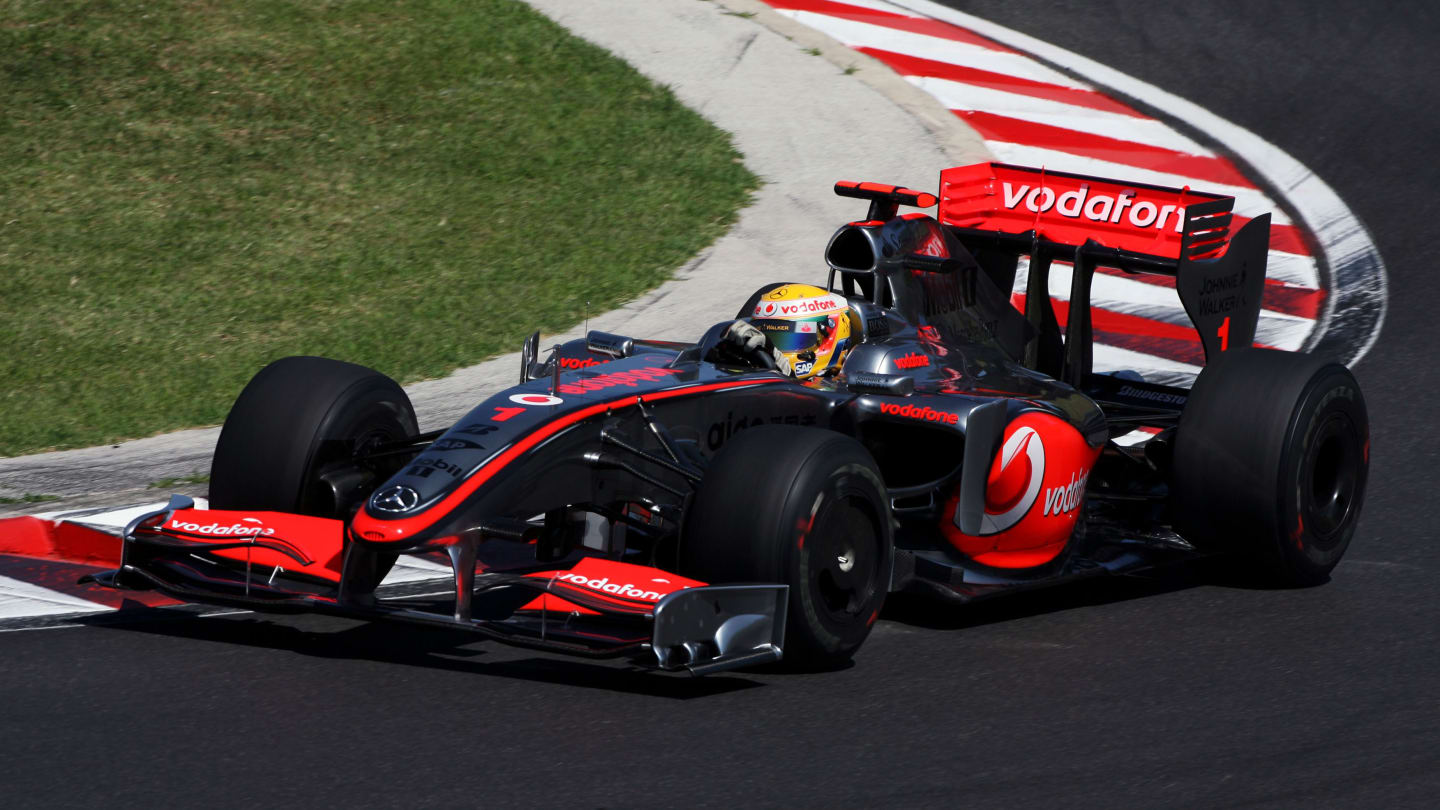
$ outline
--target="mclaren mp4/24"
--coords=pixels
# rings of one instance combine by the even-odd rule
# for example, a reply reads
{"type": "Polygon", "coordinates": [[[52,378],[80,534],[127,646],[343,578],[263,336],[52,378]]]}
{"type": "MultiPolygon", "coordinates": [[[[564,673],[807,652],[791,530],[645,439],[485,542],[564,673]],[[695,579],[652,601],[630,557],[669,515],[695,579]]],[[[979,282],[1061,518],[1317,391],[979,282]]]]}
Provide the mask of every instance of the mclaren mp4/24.
{"type": "MultiPolygon", "coordinates": [[[[839,228],[826,247],[829,281],[809,307],[839,309],[823,369],[812,352],[788,368],[771,336],[736,345],[732,320],[718,324],[692,344],[591,332],[540,357],[538,333],[524,343],[518,385],[488,397],[450,429],[422,435],[404,390],[379,372],[335,360],[291,356],[268,365],[243,389],[225,422],[213,460],[210,511],[179,499],[125,528],[120,566],[92,580],[120,589],[155,589],[180,599],[275,611],[315,611],[461,627],[504,642],[587,656],[625,656],[649,666],[698,674],[780,660],[822,667],[846,660],[861,646],[890,591],[921,591],[957,601],[1222,551],[1257,575],[1288,585],[1322,582],[1347,548],[1361,510],[1368,462],[1368,421],[1362,391],[1343,365],[1254,345],[1268,249],[1269,215],[1234,224],[1231,197],[987,163],[944,170],[938,195],[870,183],[839,182],[836,193],[869,201],[868,216],[839,228]],[[1198,334],[1204,366],[1191,388],[1092,369],[1091,282],[1097,271],[1170,278],[1198,334]],[[434,555],[453,571],[453,595],[426,604],[391,595],[381,583],[399,555],[434,555]],[[1070,274],[1068,302],[1050,298],[1052,266],[1070,274]],[[1024,297],[1009,294],[1022,267],[1028,275],[1024,297]],[[935,216],[898,211],[939,205],[935,216]]],[[[736,320],[755,321],[797,301],[784,284],[752,293],[736,320]]]]}

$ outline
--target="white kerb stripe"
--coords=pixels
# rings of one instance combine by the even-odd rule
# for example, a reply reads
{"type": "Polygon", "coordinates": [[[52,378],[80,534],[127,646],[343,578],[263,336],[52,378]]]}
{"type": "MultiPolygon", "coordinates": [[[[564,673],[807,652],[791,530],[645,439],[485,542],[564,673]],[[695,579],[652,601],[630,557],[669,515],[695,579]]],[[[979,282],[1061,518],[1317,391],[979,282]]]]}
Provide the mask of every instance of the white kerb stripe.
{"type": "Polygon", "coordinates": [[[1043,98],[944,79],[911,75],[906,79],[928,93],[952,110],[974,110],[992,113],[1030,122],[1094,135],[1139,143],[1198,156],[1213,156],[1213,152],[1157,120],[1095,109],[1043,98]]]}
{"type": "Polygon", "coordinates": [[[838,18],[811,12],[777,9],[779,13],[818,30],[851,47],[870,47],[967,67],[972,67],[1066,87],[1084,89],[1088,87],[1023,55],[994,50],[977,45],[838,18]]]}
{"type": "Polygon", "coordinates": [[[1314,257],[1272,250],[1268,254],[1266,275],[1268,279],[1281,281],[1289,285],[1316,289],[1320,288],[1318,265],[1314,257]]]}
{"type": "Polygon", "coordinates": [[[105,612],[113,609],[106,606],[9,577],[0,576],[0,619],[8,619],[38,616],[83,613],[105,612]]]}

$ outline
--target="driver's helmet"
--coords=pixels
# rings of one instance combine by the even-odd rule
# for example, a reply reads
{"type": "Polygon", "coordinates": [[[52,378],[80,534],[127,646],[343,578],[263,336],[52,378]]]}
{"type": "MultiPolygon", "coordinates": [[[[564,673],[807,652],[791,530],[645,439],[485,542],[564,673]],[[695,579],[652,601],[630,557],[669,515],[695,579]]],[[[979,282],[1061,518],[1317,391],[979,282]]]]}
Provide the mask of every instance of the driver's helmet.
{"type": "Polygon", "coordinates": [[[844,297],[812,285],[802,284],[785,284],[762,295],[748,318],[749,322],[763,333],[774,347],[789,359],[794,376],[801,380],[826,374],[838,369],[851,346],[852,330],[853,313],[844,297]]]}

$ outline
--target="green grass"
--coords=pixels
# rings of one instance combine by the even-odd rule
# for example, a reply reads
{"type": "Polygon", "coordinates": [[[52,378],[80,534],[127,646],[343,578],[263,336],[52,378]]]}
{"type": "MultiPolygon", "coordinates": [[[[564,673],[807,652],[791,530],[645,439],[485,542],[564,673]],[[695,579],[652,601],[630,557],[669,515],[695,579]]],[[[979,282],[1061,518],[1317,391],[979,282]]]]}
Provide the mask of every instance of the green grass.
{"type": "Polygon", "coordinates": [[[292,354],[328,355],[375,367],[405,382],[435,376],[517,346],[531,330],[558,331],[580,321],[585,300],[602,312],[652,286],[726,230],[757,184],[726,136],[621,62],[509,0],[143,2],[0,0],[0,438],[0,455],[111,442],[188,426],[218,424],[245,381],[269,360],[292,354]]]}
{"type": "Polygon", "coordinates": [[[60,496],[44,494],[32,494],[28,493],[16,498],[0,496],[0,505],[29,504],[50,502],[61,500],[60,496]]]}
{"type": "Polygon", "coordinates": [[[150,483],[147,488],[158,489],[171,489],[179,486],[203,484],[209,482],[210,478],[209,474],[196,473],[187,476],[163,478],[150,483]]]}

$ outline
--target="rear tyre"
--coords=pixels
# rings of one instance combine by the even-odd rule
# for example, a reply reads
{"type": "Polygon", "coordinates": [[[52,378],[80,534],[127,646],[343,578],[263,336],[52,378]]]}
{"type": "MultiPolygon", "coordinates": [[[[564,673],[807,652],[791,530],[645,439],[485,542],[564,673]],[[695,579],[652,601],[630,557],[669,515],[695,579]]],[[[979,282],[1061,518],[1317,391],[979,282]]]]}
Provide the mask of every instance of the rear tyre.
{"type": "Polygon", "coordinates": [[[1368,468],[1369,435],[1366,405],[1357,381],[1345,366],[1303,354],[1253,349],[1226,358],[1202,371],[1190,395],[1176,431],[1172,493],[1176,530],[1199,547],[1240,552],[1250,558],[1268,585],[1301,586],[1322,583],[1342,557],[1354,533],[1363,502],[1368,468]]]}
{"type": "MultiPolygon", "coordinates": [[[[402,388],[387,376],[361,366],[325,358],[304,356],[279,359],[258,372],[242,391],[226,418],[211,465],[210,498],[212,508],[277,511],[345,519],[369,490],[349,488],[339,497],[319,475],[352,458],[365,447],[404,439],[418,433],[414,409],[402,388]]],[[[384,479],[377,474],[369,483],[370,489],[384,479]]]]}
{"type": "Polygon", "coordinates": [[[686,517],[679,550],[679,572],[711,583],[768,582],[790,585],[784,656],[788,665],[818,669],[834,667],[850,659],[868,635],[888,592],[892,558],[892,532],[885,487],[871,454],[855,439],[825,430],[780,426],[764,426],[747,429],[731,439],[710,465],[686,517]]]}

